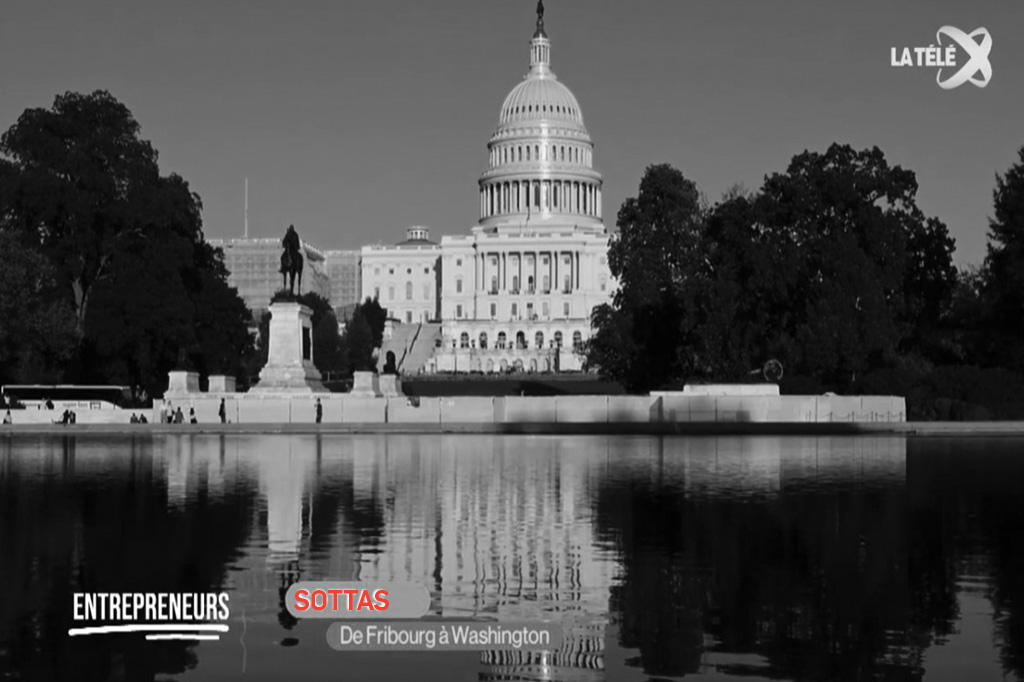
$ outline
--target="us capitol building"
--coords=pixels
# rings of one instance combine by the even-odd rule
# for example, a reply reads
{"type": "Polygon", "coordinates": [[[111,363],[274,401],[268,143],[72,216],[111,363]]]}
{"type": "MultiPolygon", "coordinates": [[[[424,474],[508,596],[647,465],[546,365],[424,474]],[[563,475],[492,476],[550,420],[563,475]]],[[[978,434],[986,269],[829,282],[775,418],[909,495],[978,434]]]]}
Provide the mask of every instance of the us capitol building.
{"type": "MultiPolygon", "coordinates": [[[[544,27],[543,7],[538,5],[537,26],[530,44],[528,73],[507,95],[499,113],[498,124],[488,143],[488,166],[480,177],[478,199],[479,221],[467,234],[443,236],[439,242],[431,240],[428,228],[412,226],[399,244],[364,246],[359,259],[361,300],[377,298],[391,318],[381,356],[394,351],[400,373],[536,371],[541,372],[581,371],[580,345],[591,336],[590,314],[595,307],[610,302],[615,286],[607,261],[609,238],[602,215],[602,177],[594,166],[594,149],[577,99],[551,68],[551,44],[544,27]]],[[[354,302],[331,300],[335,308],[354,302]]]]}

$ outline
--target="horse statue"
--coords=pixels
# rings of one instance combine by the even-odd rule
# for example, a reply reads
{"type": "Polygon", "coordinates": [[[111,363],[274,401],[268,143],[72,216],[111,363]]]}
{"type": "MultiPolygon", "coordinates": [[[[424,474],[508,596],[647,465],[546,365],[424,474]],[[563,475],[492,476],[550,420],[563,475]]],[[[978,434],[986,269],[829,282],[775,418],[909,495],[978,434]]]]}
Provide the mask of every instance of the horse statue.
{"type": "Polygon", "coordinates": [[[282,289],[288,287],[290,295],[295,295],[296,276],[298,279],[298,293],[301,294],[301,283],[304,260],[301,251],[301,243],[293,225],[290,225],[282,241],[283,251],[281,258],[282,289]],[[290,284],[288,279],[290,274],[290,284]]]}

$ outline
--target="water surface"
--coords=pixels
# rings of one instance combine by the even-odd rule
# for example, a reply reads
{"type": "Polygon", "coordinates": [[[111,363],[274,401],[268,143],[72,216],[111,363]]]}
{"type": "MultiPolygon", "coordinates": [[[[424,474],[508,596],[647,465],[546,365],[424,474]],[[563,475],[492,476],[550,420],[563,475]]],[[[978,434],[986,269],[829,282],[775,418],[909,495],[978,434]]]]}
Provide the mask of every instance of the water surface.
{"type": "Polygon", "coordinates": [[[1020,679],[1024,669],[1024,469],[1024,439],[784,438],[708,438],[465,436],[196,436],[148,438],[0,438],[0,679],[9,680],[638,680],[981,680],[1020,679]],[[329,620],[296,621],[282,605],[286,589],[298,580],[411,580],[429,587],[434,617],[507,621],[559,620],[565,624],[566,643],[556,652],[357,653],[332,651],[324,639],[329,620]],[[230,632],[214,643],[148,642],[136,634],[69,638],[72,592],[220,591],[231,592],[230,632]]]}

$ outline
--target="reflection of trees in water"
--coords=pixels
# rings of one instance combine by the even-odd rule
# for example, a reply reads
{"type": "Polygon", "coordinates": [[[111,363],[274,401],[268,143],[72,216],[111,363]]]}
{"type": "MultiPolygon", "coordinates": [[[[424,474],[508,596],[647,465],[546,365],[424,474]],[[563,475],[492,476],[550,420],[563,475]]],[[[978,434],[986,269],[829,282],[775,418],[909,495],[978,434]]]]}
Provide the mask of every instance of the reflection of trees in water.
{"type": "MultiPolygon", "coordinates": [[[[237,556],[238,548],[246,542],[256,491],[238,485],[226,496],[207,495],[204,481],[185,507],[168,507],[167,488],[153,457],[151,440],[139,440],[117,448],[101,441],[67,439],[63,442],[47,440],[39,445],[41,451],[7,465],[0,479],[0,537],[4,538],[0,561],[0,579],[4,592],[0,604],[0,670],[9,670],[17,680],[152,680],[161,674],[178,674],[197,664],[192,645],[181,642],[145,642],[141,634],[68,637],[67,630],[84,624],[72,620],[72,592],[181,592],[218,590],[225,574],[225,566],[237,556]],[[74,464],[88,455],[89,467],[74,464]],[[42,465],[49,475],[34,474],[42,465]]],[[[23,441],[16,445],[31,450],[33,444],[23,441]]]]}
{"type": "Polygon", "coordinates": [[[865,487],[854,481],[812,488],[782,481],[778,493],[743,498],[723,492],[709,495],[687,492],[685,480],[649,480],[645,471],[643,480],[636,476],[604,481],[596,500],[597,523],[603,535],[617,543],[625,571],[620,584],[611,589],[612,618],[619,621],[622,646],[639,650],[638,664],[650,675],[679,676],[701,670],[706,634],[715,642],[708,650],[714,653],[755,653],[764,659],[761,667],[718,665],[720,672],[804,679],[862,679],[874,676],[903,680],[920,679],[921,649],[929,642],[910,621],[904,492],[900,481],[865,487]]]}
{"type": "Polygon", "coordinates": [[[956,617],[955,570],[958,564],[973,563],[972,575],[987,565],[989,584],[988,596],[995,612],[995,633],[1004,672],[1013,677],[1024,678],[1024,551],[1020,532],[1024,527],[1024,460],[1019,439],[916,440],[909,443],[907,465],[912,515],[921,535],[915,539],[916,570],[927,576],[929,586],[943,582],[943,589],[928,592],[932,599],[920,603],[929,621],[940,635],[950,634],[956,617]]]}

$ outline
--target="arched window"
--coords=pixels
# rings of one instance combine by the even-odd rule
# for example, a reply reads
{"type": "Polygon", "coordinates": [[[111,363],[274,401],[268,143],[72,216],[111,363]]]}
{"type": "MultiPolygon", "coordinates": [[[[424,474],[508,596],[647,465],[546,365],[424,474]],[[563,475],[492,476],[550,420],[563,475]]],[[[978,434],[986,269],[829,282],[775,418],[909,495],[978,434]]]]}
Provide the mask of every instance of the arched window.
{"type": "Polygon", "coordinates": [[[499,332],[497,338],[497,342],[498,346],[496,347],[503,349],[506,347],[506,336],[505,332],[499,332]]]}
{"type": "Polygon", "coordinates": [[[562,344],[563,336],[561,331],[555,331],[554,336],[555,348],[561,348],[562,344]]]}
{"type": "Polygon", "coordinates": [[[488,338],[486,332],[481,332],[479,338],[479,348],[483,349],[487,349],[488,338]]]}
{"type": "Polygon", "coordinates": [[[406,282],[406,300],[413,300],[413,286],[412,282],[406,282]]]}
{"type": "Polygon", "coordinates": [[[573,349],[577,351],[581,349],[582,345],[582,333],[579,331],[573,331],[573,349]]]}
{"type": "Polygon", "coordinates": [[[516,333],[516,349],[524,349],[528,346],[526,346],[525,336],[524,332],[520,331],[516,333]]]}
{"type": "Polygon", "coordinates": [[[467,332],[462,332],[460,336],[460,348],[469,348],[469,336],[467,332]]]}
{"type": "Polygon", "coordinates": [[[535,337],[535,343],[537,349],[543,349],[544,345],[544,336],[542,331],[537,331],[535,337]]]}

